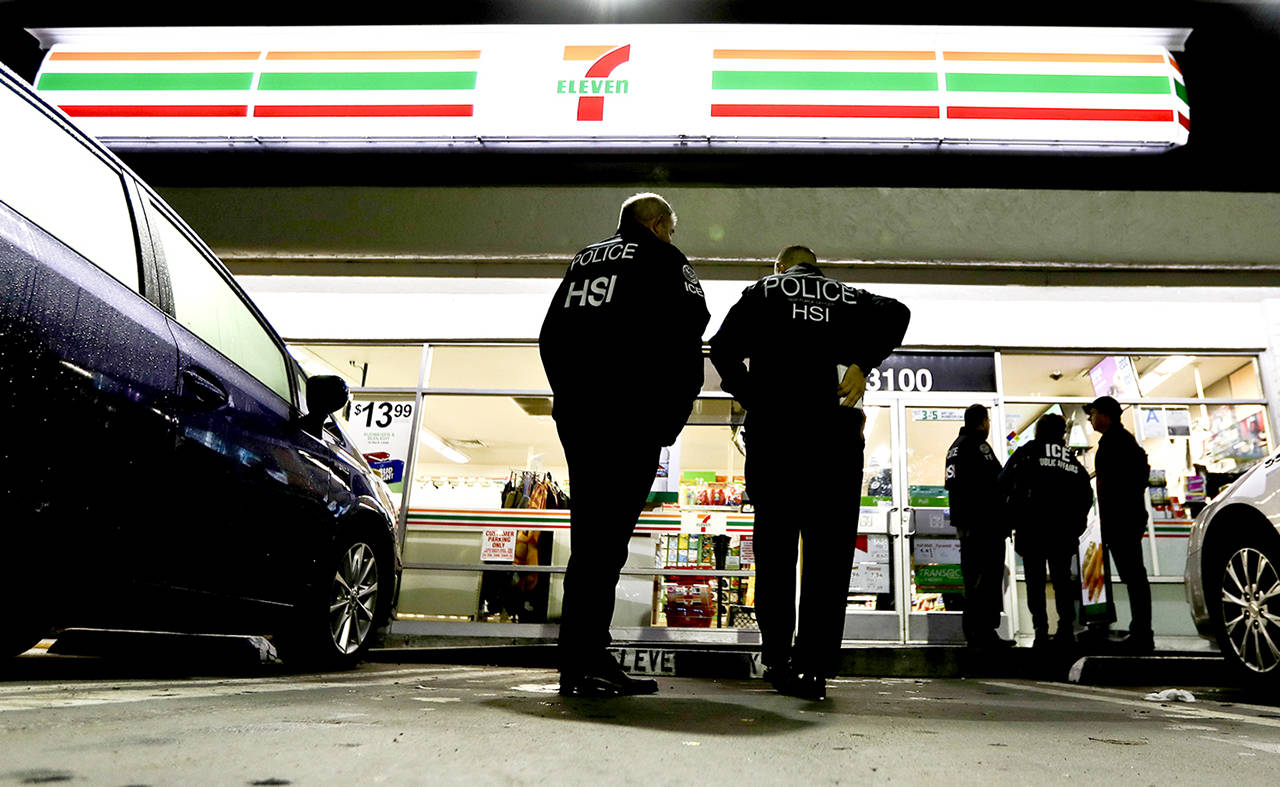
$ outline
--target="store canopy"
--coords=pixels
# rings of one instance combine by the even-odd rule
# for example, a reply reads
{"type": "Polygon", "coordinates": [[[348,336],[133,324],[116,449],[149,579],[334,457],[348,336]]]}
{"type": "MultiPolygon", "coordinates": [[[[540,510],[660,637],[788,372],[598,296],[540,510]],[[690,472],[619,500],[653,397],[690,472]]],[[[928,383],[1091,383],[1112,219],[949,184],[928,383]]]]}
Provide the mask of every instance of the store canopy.
{"type": "Polygon", "coordinates": [[[62,28],[31,30],[49,51],[35,80],[39,93],[89,131],[115,147],[178,148],[249,145],[344,149],[440,147],[583,149],[682,147],[959,149],[1113,152],[1160,152],[1188,142],[1189,112],[1183,77],[1169,51],[1181,51],[1189,31],[1156,29],[716,25],[499,25],[491,26],[249,28],[62,28]]]}

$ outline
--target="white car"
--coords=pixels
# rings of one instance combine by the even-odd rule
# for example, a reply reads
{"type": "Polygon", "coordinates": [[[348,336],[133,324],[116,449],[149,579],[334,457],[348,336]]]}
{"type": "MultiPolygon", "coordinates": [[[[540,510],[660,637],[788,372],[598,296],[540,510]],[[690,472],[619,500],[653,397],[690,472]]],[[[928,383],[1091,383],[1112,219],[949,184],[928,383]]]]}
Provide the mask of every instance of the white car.
{"type": "Polygon", "coordinates": [[[1250,470],[1202,511],[1191,532],[1186,573],[1186,586],[1194,623],[1202,636],[1216,640],[1226,659],[1237,668],[1243,677],[1280,688],[1280,489],[1280,452],[1250,470]]]}

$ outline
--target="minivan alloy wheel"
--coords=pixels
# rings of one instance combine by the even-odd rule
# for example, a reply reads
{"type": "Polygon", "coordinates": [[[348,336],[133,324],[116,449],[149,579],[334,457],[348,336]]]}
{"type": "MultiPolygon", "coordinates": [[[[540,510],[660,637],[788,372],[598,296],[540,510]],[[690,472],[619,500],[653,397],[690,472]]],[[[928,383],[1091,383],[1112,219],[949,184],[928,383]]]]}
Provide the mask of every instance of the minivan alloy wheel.
{"type": "Polygon", "coordinates": [[[378,568],[375,552],[368,544],[358,541],[352,544],[340,561],[333,580],[329,608],[330,632],[334,646],[343,654],[351,654],[358,650],[368,637],[374,625],[374,616],[377,608],[378,568]]]}
{"type": "Polygon", "coordinates": [[[1280,666],[1280,575],[1275,564],[1263,552],[1251,547],[1241,547],[1226,561],[1221,578],[1221,595],[1223,632],[1236,656],[1244,667],[1255,673],[1269,673],[1280,666]]]}

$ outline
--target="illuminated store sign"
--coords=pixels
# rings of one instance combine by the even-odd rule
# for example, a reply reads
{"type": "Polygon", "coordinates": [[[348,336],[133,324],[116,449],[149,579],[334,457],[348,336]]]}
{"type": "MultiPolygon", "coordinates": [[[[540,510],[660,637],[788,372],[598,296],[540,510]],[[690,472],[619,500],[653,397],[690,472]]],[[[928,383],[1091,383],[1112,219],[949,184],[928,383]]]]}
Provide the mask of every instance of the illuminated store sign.
{"type": "Polygon", "coordinates": [[[1187,143],[1190,122],[1185,83],[1169,49],[1180,49],[1188,31],[1163,30],[715,25],[557,26],[450,26],[446,27],[53,29],[33,31],[50,49],[36,80],[37,91],[91,132],[115,144],[189,145],[194,143],[371,145],[596,146],[816,146],[1161,151],[1187,143]]]}

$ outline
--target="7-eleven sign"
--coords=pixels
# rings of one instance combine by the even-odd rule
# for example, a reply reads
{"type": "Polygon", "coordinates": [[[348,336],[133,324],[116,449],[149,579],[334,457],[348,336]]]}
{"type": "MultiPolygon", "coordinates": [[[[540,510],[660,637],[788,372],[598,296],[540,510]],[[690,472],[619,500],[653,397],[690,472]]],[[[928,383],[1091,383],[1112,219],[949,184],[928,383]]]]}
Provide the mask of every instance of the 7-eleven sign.
{"type": "Polygon", "coordinates": [[[683,511],[681,515],[681,532],[697,534],[727,535],[727,512],[683,511]]]}
{"type": "Polygon", "coordinates": [[[630,60],[630,45],[564,46],[564,61],[590,62],[584,78],[559,80],[557,90],[559,94],[578,94],[577,121],[603,121],[605,98],[610,95],[626,95],[629,91],[628,80],[611,78],[614,70],[630,60]]]}

